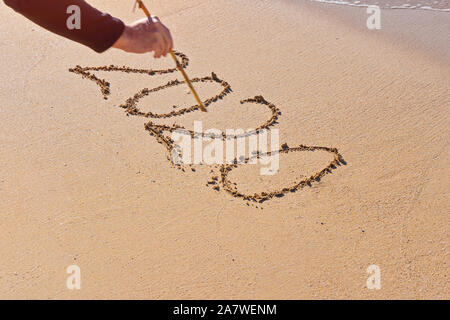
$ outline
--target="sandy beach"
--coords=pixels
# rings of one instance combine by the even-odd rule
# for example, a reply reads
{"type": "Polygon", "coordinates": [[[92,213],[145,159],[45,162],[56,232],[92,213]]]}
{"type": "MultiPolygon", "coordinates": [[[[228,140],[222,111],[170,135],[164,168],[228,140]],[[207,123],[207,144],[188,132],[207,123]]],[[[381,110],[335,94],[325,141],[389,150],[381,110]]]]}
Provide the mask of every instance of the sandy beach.
{"type": "MultiPolygon", "coordinates": [[[[135,73],[90,71],[110,83],[110,95],[105,100],[97,84],[68,70],[75,67],[124,66],[139,69],[163,70],[175,67],[171,58],[156,60],[149,55],[130,55],[113,49],[101,54],[45,31],[1,4],[0,17],[4,24],[0,40],[1,59],[0,106],[0,299],[448,299],[449,180],[450,102],[450,13],[428,10],[381,10],[381,30],[368,30],[366,8],[297,1],[244,0],[147,1],[149,8],[171,29],[176,49],[190,59],[186,71],[191,78],[212,77],[212,72],[232,88],[223,98],[210,103],[206,114],[197,110],[177,116],[155,119],[129,115],[120,106],[144,88],[154,88],[183,77],[177,72],[152,75],[135,73]],[[214,177],[222,177],[219,166],[198,165],[192,170],[178,170],[169,162],[167,150],[144,126],[150,119],[155,125],[178,126],[191,130],[195,121],[202,121],[204,128],[256,128],[272,116],[272,110],[263,103],[239,103],[260,95],[280,111],[271,129],[279,129],[279,145],[324,147],[332,149],[280,153],[279,172],[272,176],[259,175],[259,165],[242,164],[226,176],[245,194],[261,193],[291,186],[327,168],[338,152],[342,159],[321,177],[296,190],[260,203],[233,196],[221,185],[207,184],[214,177]],[[81,290],[69,290],[66,285],[69,265],[78,265],[81,271],[81,290]],[[369,265],[380,266],[381,289],[369,289],[366,285],[369,265]]],[[[195,101],[186,85],[176,85],[142,97],[137,104],[142,112],[167,113],[194,105],[195,101]]],[[[133,1],[88,0],[97,7],[129,23],[143,16],[141,12],[131,12],[133,1]]],[[[221,84],[214,80],[194,83],[204,101],[222,92],[221,84]]]]}

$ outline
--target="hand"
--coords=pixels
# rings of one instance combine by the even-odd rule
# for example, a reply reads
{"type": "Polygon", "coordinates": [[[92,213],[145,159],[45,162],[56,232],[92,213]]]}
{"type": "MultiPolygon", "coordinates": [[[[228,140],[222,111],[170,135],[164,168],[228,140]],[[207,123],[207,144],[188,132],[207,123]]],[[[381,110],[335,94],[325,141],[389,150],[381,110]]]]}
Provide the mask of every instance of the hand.
{"type": "Polygon", "coordinates": [[[151,18],[139,20],[129,25],[126,25],[122,35],[116,42],[113,47],[132,53],[145,53],[154,51],[154,57],[159,58],[162,56],[166,56],[173,47],[173,41],[169,29],[162,24],[158,17],[152,16],[151,18]]]}

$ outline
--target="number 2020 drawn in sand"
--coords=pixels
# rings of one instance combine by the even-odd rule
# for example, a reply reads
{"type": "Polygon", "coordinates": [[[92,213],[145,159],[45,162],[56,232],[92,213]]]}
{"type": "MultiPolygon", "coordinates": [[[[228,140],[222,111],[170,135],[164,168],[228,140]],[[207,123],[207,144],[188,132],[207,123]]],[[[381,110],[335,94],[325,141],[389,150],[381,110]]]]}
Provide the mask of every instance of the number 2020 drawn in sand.
{"type": "MultiPolygon", "coordinates": [[[[244,200],[262,203],[276,197],[280,198],[289,193],[294,192],[319,181],[324,176],[346,162],[336,148],[316,146],[299,145],[295,147],[289,147],[284,143],[279,150],[264,153],[258,152],[244,159],[236,160],[219,166],[220,173],[217,177],[213,175],[206,185],[213,185],[216,191],[224,190],[231,195],[244,200]],[[323,151],[333,154],[333,159],[327,166],[311,175],[281,189],[251,194],[241,192],[236,184],[229,180],[228,175],[234,168],[260,158],[270,156],[276,153],[280,154],[301,151],[323,151]]],[[[141,90],[119,107],[124,108],[127,114],[147,118],[160,119],[174,117],[199,110],[198,105],[195,105],[166,113],[142,112],[137,106],[140,99],[152,93],[172,87],[185,84],[185,81],[173,80],[165,84],[151,89],[145,88],[141,90]]],[[[68,70],[94,82],[99,86],[105,100],[110,93],[110,84],[105,79],[101,79],[94,75],[92,71],[120,72],[145,74],[150,76],[174,73],[178,69],[152,70],[130,68],[125,66],[121,67],[112,65],[96,67],[85,67],[77,66],[68,70]]],[[[176,125],[172,126],[155,124],[151,120],[145,124],[145,129],[162,145],[167,149],[168,155],[167,159],[176,167],[184,171],[182,165],[174,162],[172,156],[176,149],[174,142],[165,132],[169,134],[177,130],[182,130],[193,138],[212,138],[208,134],[195,132],[176,125]]],[[[259,105],[270,110],[271,116],[267,121],[252,131],[244,133],[245,136],[259,133],[263,130],[268,130],[275,125],[281,113],[279,109],[262,96],[241,100],[241,104],[251,103],[259,105]]],[[[231,86],[225,81],[220,79],[214,72],[210,76],[192,79],[191,83],[202,82],[210,82],[217,83],[222,87],[222,91],[217,95],[204,101],[205,108],[231,92],[231,86]]],[[[174,52],[184,69],[189,65],[189,58],[181,52],[174,52]]],[[[223,134],[222,140],[231,138],[223,134]]],[[[236,139],[243,136],[235,135],[232,139],[236,139]]],[[[221,137],[213,136],[217,139],[221,137]]]]}

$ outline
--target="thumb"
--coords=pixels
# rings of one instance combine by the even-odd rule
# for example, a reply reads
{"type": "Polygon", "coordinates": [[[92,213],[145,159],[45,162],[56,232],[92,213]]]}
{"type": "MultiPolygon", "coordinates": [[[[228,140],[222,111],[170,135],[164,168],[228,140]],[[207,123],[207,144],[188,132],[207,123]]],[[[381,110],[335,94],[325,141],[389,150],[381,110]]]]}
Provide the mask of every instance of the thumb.
{"type": "Polygon", "coordinates": [[[160,19],[158,19],[160,18],[156,16],[152,16],[148,18],[149,22],[152,23],[161,23],[160,19]]]}

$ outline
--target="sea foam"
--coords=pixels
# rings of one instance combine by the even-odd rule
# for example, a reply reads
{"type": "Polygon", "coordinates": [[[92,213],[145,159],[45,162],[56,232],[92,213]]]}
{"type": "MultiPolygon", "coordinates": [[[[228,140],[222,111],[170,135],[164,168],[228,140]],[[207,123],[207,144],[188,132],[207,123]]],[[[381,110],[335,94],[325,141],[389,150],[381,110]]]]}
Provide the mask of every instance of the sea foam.
{"type": "Polygon", "coordinates": [[[417,9],[450,12],[450,0],[361,0],[363,1],[357,0],[309,0],[315,2],[346,5],[365,7],[369,6],[374,5],[378,6],[383,9],[417,9]]]}

